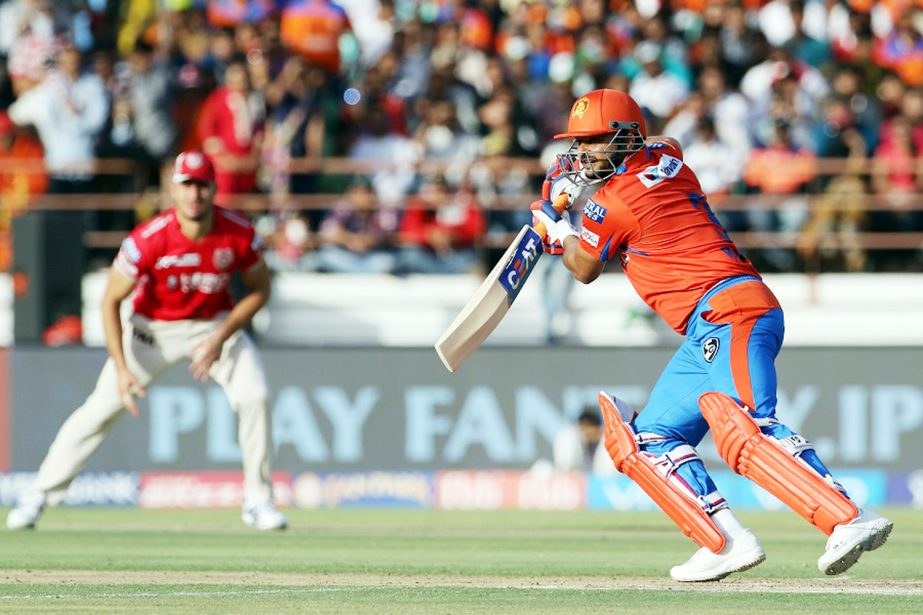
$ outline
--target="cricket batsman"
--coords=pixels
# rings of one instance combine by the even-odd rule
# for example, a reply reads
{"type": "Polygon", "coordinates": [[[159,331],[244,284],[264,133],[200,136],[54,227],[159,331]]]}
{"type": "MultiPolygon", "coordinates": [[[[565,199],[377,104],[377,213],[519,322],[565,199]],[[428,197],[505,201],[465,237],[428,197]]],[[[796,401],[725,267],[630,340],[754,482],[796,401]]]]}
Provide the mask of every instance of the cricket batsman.
{"type": "Polygon", "coordinates": [[[732,469],[766,489],[829,537],[817,567],[828,576],[842,573],[855,564],[863,553],[884,545],[893,522],[857,506],[820,459],[810,443],[776,419],[777,379],[774,363],[784,337],[783,310],[748,259],[742,256],[711,210],[694,172],[685,164],[679,143],[667,137],[648,137],[641,109],[627,93],[603,88],[576,99],[570,114],[567,132],[556,136],[574,141],[549,172],[542,198],[531,206],[534,218],[547,226],[546,251],[559,254],[575,279],[588,284],[597,278],[610,260],[617,260],[640,297],[685,339],[659,378],[644,409],[637,415],[621,400],[600,392],[607,448],[616,468],[635,481],[699,548],[688,561],[671,569],[671,577],[678,581],[713,581],[760,564],[766,556],[758,538],[738,521],[715,486],[695,448],[710,428],[718,451],[732,469]],[[584,206],[580,233],[552,207],[549,198],[558,182],[597,189],[584,206]]]}
{"type": "Polygon", "coordinates": [[[24,494],[7,518],[8,529],[33,528],[45,507],[61,502],[69,486],[126,410],[136,416],[139,410],[134,398],[144,396],[145,387],[178,363],[187,359],[192,377],[205,382],[210,377],[222,387],[239,419],[239,441],[243,456],[245,502],[242,517],[246,524],[261,530],[284,529],[288,520],[273,506],[270,476],[270,435],[266,380],[259,352],[243,328],[270,297],[270,275],[262,256],[260,241],[248,219],[214,204],[215,177],[212,165],[200,151],[181,152],[174,164],[171,191],[175,206],[137,227],[124,241],[111,268],[102,307],[108,359],[90,396],[63,424],[40,467],[33,491],[24,494]],[[239,273],[248,293],[234,306],[229,287],[233,275],[239,273]],[[134,291],[133,312],[124,328],[120,318],[120,305],[134,291]]]}

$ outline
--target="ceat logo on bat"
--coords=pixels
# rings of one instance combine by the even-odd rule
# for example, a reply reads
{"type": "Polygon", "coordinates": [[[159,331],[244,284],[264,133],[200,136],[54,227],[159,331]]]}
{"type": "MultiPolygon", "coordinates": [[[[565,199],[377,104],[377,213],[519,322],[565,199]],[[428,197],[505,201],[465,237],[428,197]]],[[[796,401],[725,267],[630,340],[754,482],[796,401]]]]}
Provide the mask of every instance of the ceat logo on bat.
{"type": "Polygon", "coordinates": [[[509,305],[512,304],[526,280],[530,274],[542,251],[541,243],[543,238],[530,228],[516,247],[513,255],[504,267],[499,278],[501,284],[507,293],[509,305]]]}

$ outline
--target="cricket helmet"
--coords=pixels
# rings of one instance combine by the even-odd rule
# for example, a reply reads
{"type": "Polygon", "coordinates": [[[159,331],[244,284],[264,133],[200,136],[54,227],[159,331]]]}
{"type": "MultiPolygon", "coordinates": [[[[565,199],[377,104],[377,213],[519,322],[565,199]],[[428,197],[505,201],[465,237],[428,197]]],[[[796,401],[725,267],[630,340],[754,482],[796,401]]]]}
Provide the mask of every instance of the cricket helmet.
{"type": "Polygon", "coordinates": [[[578,98],[573,105],[569,116],[567,132],[555,135],[556,139],[570,138],[575,140],[568,152],[561,156],[561,165],[565,174],[576,184],[586,186],[602,182],[612,176],[625,158],[642,149],[647,133],[643,113],[632,97],[623,92],[610,89],[598,89],[578,98]],[[612,135],[608,143],[600,149],[579,151],[580,140],[604,135],[612,135]],[[603,157],[609,162],[604,170],[590,165],[591,161],[603,157]]]}

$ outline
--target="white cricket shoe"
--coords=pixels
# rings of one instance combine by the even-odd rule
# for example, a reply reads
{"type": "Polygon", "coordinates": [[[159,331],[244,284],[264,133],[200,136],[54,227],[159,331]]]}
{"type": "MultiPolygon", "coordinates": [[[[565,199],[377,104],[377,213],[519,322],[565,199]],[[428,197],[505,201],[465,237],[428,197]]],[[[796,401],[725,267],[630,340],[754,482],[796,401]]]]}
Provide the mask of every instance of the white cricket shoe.
{"type": "Polygon", "coordinates": [[[684,582],[698,582],[719,580],[733,573],[753,568],[765,560],[765,553],[757,537],[749,530],[745,529],[736,535],[733,540],[729,538],[723,550],[717,554],[704,547],[700,549],[685,563],[671,568],[670,575],[673,580],[684,582]]]}
{"type": "Polygon", "coordinates": [[[284,530],[287,526],[287,518],[270,503],[264,503],[253,506],[246,506],[243,508],[242,519],[245,524],[259,530],[284,530]]]}
{"type": "Polygon", "coordinates": [[[837,575],[846,571],[858,561],[863,552],[875,550],[885,543],[893,527],[893,522],[870,511],[860,511],[859,516],[851,522],[836,526],[827,541],[825,551],[818,560],[818,569],[828,575],[837,575]]]}
{"type": "Polygon", "coordinates": [[[17,504],[8,514],[6,521],[7,528],[11,530],[30,529],[34,528],[44,509],[45,501],[45,494],[42,492],[33,492],[25,494],[19,498],[17,504]]]}

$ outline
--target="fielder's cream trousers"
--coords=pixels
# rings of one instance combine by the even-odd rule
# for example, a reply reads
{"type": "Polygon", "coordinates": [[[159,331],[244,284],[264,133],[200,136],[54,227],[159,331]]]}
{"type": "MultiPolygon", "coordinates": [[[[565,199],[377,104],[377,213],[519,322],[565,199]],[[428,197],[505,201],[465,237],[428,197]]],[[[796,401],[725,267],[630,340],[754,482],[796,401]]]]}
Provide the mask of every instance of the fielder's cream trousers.
{"type": "MultiPolygon", "coordinates": [[[[252,505],[270,502],[272,497],[270,477],[270,432],[266,382],[263,366],[255,346],[245,331],[238,331],[225,343],[220,357],[211,367],[210,376],[224,390],[231,406],[238,415],[238,436],[243,458],[245,503],[252,505]]],[[[84,467],[126,409],[119,395],[117,373],[113,362],[110,358],[104,366],[94,390],[83,404],[63,423],[39,470],[35,488],[45,493],[49,504],[54,506],[63,499],[71,482],[84,467]]],[[[123,343],[127,366],[145,387],[179,362],[189,360],[196,345],[213,330],[219,320],[154,321],[136,314],[131,316],[124,328],[123,343]]]]}

